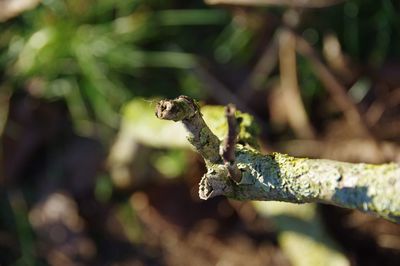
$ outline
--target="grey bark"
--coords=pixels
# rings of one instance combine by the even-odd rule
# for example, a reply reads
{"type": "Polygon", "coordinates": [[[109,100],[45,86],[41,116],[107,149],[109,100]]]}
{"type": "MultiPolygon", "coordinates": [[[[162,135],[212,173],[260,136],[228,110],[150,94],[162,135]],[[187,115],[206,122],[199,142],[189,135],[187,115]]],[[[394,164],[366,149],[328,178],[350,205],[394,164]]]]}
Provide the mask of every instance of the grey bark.
{"type": "Polygon", "coordinates": [[[174,100],[162,100],[157,107],[156,113],[159,118],[177,121],[182,120],[192,136],[188,139],[197,150],[205,158],[208,172],[201,179],[199,194],[202,199],[208,199],[215,196],[221,195],[240,200],[270,200],[297,203],[320,202],[358,210],[376,215],[395,222],[400,223],[400,171],[400,166],[394,163],[378,165],[364,164],[356,164],[320,159],[295,158],[284,154],[276,153],[265,155],[250,146],[236,145],[235,154],[237,166],[242,173],[241,181],[236,182],[229,178],[229,171],[218,154],[220,142],[207,126],[202,118],[197,104],[186,96],[182,96],[174,100]]]}

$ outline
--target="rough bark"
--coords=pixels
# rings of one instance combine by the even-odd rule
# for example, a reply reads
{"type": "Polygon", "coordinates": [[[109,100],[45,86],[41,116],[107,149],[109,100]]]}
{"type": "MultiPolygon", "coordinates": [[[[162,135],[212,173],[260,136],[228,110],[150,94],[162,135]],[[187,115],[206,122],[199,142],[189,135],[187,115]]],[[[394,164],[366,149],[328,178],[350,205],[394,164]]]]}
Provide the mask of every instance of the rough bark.
{"type": "Polygon", "coordinates": [[[355,164],[319,159],[295,158],[284,154],[276,153],[266,155],[259,153],[255,148],[237,143],[235,152],[236,164],[242,173],[242,178],[238,183],[229,178],[229,173],[218,154],[220,142],[207,126],[202,118],[197,104],[185,96],[181,96],[174,100],[163,100],[157,107],[156,113],[159,118],[177,121],[182,120],[192,136],[189,140],[206,160],[208,170],[201,180],[199,194],[202,199],[208,199],[215,196],[221,195],[240,200],[270,200],[297,203],[322,202],[374,214],[395,222],[400,223],[400,192],[400,165],[394,163],[378,165],[364,164],[355,164]],[[182,104],[183,99],[184,99],[195,104],[182,104]],[[164,113],[168,108],[168,114],[164,113]],[[174,112],[178,113],[175,117],[174,112]]]}
{"type": "Polygon", "coordinates": [[[210,130],[203,119],[197,104],[193,99],[185,96],[181,96],[176,99],[171,101],[163,100],[158,103],[156,107],[156,116],[161,119],[177,121],[182,121],[189,133],[188,141],[192,144],[205,160],[211,163],[217,163],[222,162],[219,152],[220,141],[210,130]]]}

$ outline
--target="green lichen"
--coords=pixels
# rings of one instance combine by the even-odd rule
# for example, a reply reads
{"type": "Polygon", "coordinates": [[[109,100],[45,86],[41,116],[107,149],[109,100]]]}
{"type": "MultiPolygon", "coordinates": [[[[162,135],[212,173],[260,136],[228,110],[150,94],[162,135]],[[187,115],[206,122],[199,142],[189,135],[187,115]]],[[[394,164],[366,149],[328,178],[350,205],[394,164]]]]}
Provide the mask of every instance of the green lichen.
{"type": "Polygon", "coordinates": [[[400,223],[400,197],[398,191],[400,187],[400,170],[399,165],[395,164],[374,165],[366,164],[346,164],[343,175],[343,179],[331,199],[339,204],[347,204],[349,207],[356,208],[365,212],[375,213],[381,216],[400,223]]]}
{"type": "Polygon", "coordinates": [[[208,146],[209,145],[208,141],[209,141],[208,135],[209,137],[209,130],[206,129],[208,128],[202,128],[200,132],[200,145],[204,146],[208,146]]]}
{"type": "Polygon", "coordinates": [[[284,176],[288,178],[295,178],[305,174],[305,173],[309,171],[309,167],[307,163],[307,159],[303,158],[298,158],[292,157],[288,155],[275,152],[272,155],[274,159],[277,163],[280,169],[282,176],[284,176]]]}
{"type": "MultiPolygon", "coordinates": [[[[220,140],[224,139],[227,135],[228,127],[225,115],[225,110],[223,106],[205,106],[201,108],[202,115],[203,113],[203,118],[211,130],[220,140]]],[[[247,144],[253,147],[258,147],[258,138],[260,131],[259,127],[252,116],[246,113],[243,113],[239,111],[236,111],[235,116],[237,117],[239,124],[238,143],[247,144]]]]}
{"type": "Polygon", "coordinates": [[[242,145],[237,145],[236,159],[238,167],[242,172],[242,181],[238,184],[230,181],[228,177],[224,176],[225,184],[224,192],[218,193],[240,200],[272,200],[298,203],[313,202],[326,202],[345,207],[358,209],[365,212],[373,213],[390,220],[400,222],[400,197],[397,192],[400,186],[400,167],[395,164],[382,165],[378,166],[365,164],[354,164],[324,160],[315,160],[303,158],[295,158],[284,154],[274,153],[267,155],[261,154],[255,150],[242,145]]]}
{"type": "Polygon", "coordinates": [[[264,155],[250,148],[241,145],[237,145],[237,151],[236,156],[238,168],[242,171],[242,181],[238,184],[234,184],[233,192],[235,192],[234,196],[241,200],[249,191],[247,190],[252,190],[253,199],[264,200],[274,200],[296,202],[305,202],[318,194],[318,190],[313,190],[311,184],[303,177],[308,170],[308,166],[305,159],[298,159],[285,155],[276,153],[269,155],[264,155]]]}

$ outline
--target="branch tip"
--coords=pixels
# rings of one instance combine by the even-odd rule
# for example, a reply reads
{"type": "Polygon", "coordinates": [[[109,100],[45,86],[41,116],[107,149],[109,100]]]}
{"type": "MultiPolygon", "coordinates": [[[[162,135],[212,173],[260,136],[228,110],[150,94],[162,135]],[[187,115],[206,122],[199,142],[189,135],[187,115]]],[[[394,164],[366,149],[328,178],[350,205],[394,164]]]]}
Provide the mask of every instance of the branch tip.
{"type": "Polygon", "coordinates": [[[155,113],[158,118],[166,120],[181,121],[189,132],[188,140],[203,157],[205,160],[213,163],[217,163],[221,162],[221,158],[219,154],[219,148],[220,142],[217,136],[214,135],[203,120],[198,104],[192,99],[186,96],[179,96],[178,98],[170,100],[162,100],[157,104],[155,113]]]}
{"type": "Polygon", "coordinates": [[[178,98],[171,100],[162,100],[157,103],[156,107],[156,111],[155,113],[158,118],[166,120],[181,121],[189,118],[196,114],[199,110],[198,106],[193,99],[186,96],[179,96],[178,98]]]}

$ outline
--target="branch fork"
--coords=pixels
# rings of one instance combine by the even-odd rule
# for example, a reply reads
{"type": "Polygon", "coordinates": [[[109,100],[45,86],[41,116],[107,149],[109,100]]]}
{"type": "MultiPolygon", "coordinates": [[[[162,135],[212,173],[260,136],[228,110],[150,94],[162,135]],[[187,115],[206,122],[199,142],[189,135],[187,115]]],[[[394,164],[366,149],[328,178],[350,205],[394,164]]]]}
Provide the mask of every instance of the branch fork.
{"type": "Polygon", "coordinates": [[[376,215],[400,224],[400,169],[400,165],[394,163],[378,165],[364,164],[355,164],[319,159],[295,158],[284,154],[276,153],[264,155],[248,145],[244,146],[236,143],[239,128],[234,105],[228,105],[224,111],[228,122],[228,134],[222,142],[213,133],[209,128],[202,117],[198,104],[188,96],[180,96],[176,99],[159,101],[156,108],[156,116],[161,119],[177,121],[182,121],[189,133],[188,140],[202,156],[205,160],[208,172],[201,178],[199,193],[201,199],[208,199],[220,195],[240,200],[251,200],[282,201],[296,203],[321,202],[358,210],[376,215]]]}

